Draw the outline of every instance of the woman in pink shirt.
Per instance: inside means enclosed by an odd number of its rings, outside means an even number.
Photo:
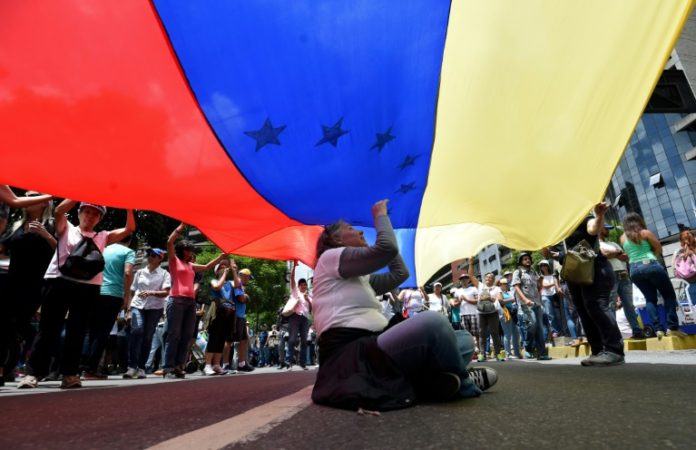
[[[196,306],[194,288],[194,279],[195,273],[210,270],[227,255],[222,254],[205,265],[193,263],[194,253],[194,246],[191,241],[185,240],[176,241],[185,229],[185,224],[181,223],[170,235],[167,244],[168,259],[172,285],[169,298],[166,305],[166,324],[167,336],[164,349],[163,377],[168,378],[185,378],[184,368],[188,351],[188,345],[194,333],[196,317]]]

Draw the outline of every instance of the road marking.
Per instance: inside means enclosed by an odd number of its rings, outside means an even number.
[[[219,449],[232,444],[251,441],[256,439],[311,404],[311,391],[314,386],[310,385],[295,393],[254,408],[246,412],[219,422],[173,438],[149,448],[155,450],[174,450],[178,449],[187,450],[192,448],[207,449]]]

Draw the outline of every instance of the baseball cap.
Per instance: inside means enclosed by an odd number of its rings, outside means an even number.
[[[155,255],[161,258],[164,254],[164,252],[162,249],[156,248],[149,248],[151,249],[147,249],[146,253],[149,255]]]
[[[238,274],[242,275],[246,275],[250,277],[252,277],[252,273],[248,268],[244,268],[239,271]]]
[[[438,286],[442,287],[442,283],[438,282],[435,282],[433,285],[433,287]]]
[[[615,228],[615,226],[611,224],[607,223],[604,223],[604,228],[608,230],[611,230]]]
[[[98,205],[94,204],[85,202],[81,202],[79,206],[78,210],[80,210],[84,207],[90,207],[95,209],[99,211],[103,217],[106,214],[107,210],[106,206]]]
[[[468,273],[462,273],[461,275],[460,273],[459,279],[466,278],[464,277],[468,278],[469,278],[469,277]]]
[[[504,277],[508,275],[512,275],[513,274],[512,272],[508,270],[509,271],[505,271],[503,274],[503,278]]]
[[[508,282],[506,278],[504,277],[499,280],[498,279],[498,284],[508,284]]]

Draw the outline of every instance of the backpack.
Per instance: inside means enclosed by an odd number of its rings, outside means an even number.
[[[61,274],[67,277],[79,280],[90,280],[103,271],[105,266],[105,262],[102,253],[92,238],[86,237],[83,235],[81,240],[71,251],[63,265],[59,266],[59,270]],[[58,261],[60,261],[60,245],[58,245]]]
[[[693,256],[686,258],[680,254],[675,258],[674,263],[675,275],[679,278],[688,281],[696,278],[696,266],[694,262]]]

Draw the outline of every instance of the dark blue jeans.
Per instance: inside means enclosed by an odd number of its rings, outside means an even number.
[[[166,305],[166,325],[167,335],[164,349],[163,368],[166,372],[171,371],[177,367],[181,369],[186,362],[189,343],[193,336],[196,318],[196,303],[192,298],[180,297],[170,297]]]
[[[633,283],[638,287],[645,297],[647,310],[653,325],[656,331],[664,331],[664,327],[660,320],[657,311],[658,291],[663,298],[668,328],[672,330],[678,329],[678,319],[676,311],[677,305],[676,294],[670,280],[666,270],[657,260],[652,260],[648,263],[644,264],[641,262],[630,264],[630,276]]]
[[[289,358],[290,364],[295,364],[295,352],[294,350],[297,342],[298,332],[300,340],[299,363],[302,367],[306,366],[307,344],[307,338],[309,327],[309,321],[307,317],[302,315],[294,314],[289,317],[289,333],[288,344],[290,353]]]
[[[518,319],[524,324],[525,332],[527,339],[526,350],[530,353],[534,348],[537,352],[537,356],[543,356],[547,355],[545,343],[544,322],[544,311],[543,306],[535,303],[531,308],[525,305],[521,305],[518,312]]]
[[[615,312],[611,305],[611,292],[614,285],[614,273],[612,267],[606,259],[596,259],[594,283],[588,286],[568,283],[568,287],[574,304],[580,318],[593,355],[597,355],[603,351],[607,351],[621,355],[624,355],[623,340],[615,318]]]
[[[141,309],[133,308],[131,311],[131,325],[129,343],[128,367],[136,369],[145,369],[156,327],[163,313],[163,309]]]

